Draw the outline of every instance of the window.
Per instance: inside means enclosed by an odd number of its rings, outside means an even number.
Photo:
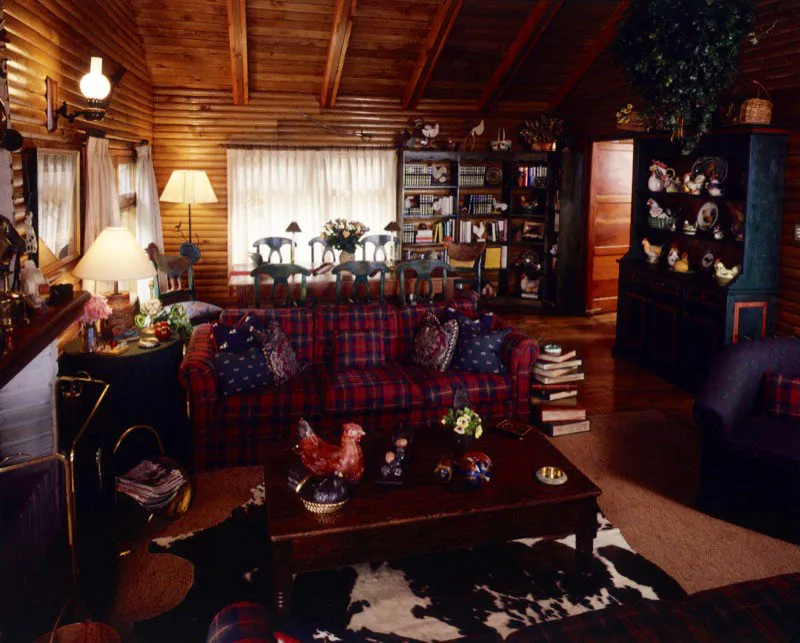
[[[39,149],[36,154],[37,172],[39,244],[40,265],[42,266],[77,255],[79,246],[78,225],[80,206],[79,197],[80,153],[76,151]]]
[[[310,264],[309,240],[320,235],[323,224],[328,220],[339,217],[359,221],[367,225],[371,234],[382,233],[385,226],[396,219],[396,154],[394,150],[354,149],[333,150],[258,150],[228,149],[228,179],[229,261],[233,264],[249,264],[253,241],[268,236],[290,236],[284,231],[291,221],[297,221],[302,231],[296,237],[297,244],[296,261],[301,264]]]
[[[118,160],[117,169],[118,188],[120,211],[120,221],[121,225],[128,228],[135,237],[137,233],[136,220],[136,161],[127,158]]]

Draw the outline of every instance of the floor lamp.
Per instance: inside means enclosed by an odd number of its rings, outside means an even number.
[[[191,209],[193,204],[200,204],[217,203],[218,201],[205,171],[199,170],[173,170],[167,184],[160,197],[160,202],[188,204],[188,224],[189,230],[188,241],[180,245],[180,255],[189,257],[195,263],[200,257],[200,250],[193,240],[192,214]]]

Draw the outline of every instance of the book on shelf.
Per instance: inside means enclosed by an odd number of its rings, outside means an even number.
[[[536,360],[546,362],[559,363],[567,361],[575,358],[577,354],[576,350],[572,350],[567,352],[564,352],[560,355],[551,355],[541,352]]]
[[[545,187],[548,174],[548,166],[545,164],[536,164],[534,165],[521,165],[517,166],[517,187]]]
[[[538,419],[539,423],[545,424],[551,422],[579,421],[586,419],[586,409],[577,405],[571,408],[560,406],[551,406],[538,406],[534,411],[534,417]]]
[[[590,422],[587,418],[583,420],[556,422],[548,422],[539,426],[540,430],[552,437],[556,437],[590,431]]]
[[[569,382],[582,381],[584,380],[584,375],[581,371],[576,373],[572,373],[560,376],[552,376],[552,374],[548,374],[547,376],[536,373],[534,373],[534,378],[539,382],[546,384],[556,384]]]
[[[483,187],[485,182],[486,168],[486,164],[460,164],[458,170],[458,184],[462,187]]]
[[[537,362],[535,363],[533,369],[533,373],[536,374],[548,377],[559,377],[575,373],[579,371],[579,367],[560,368],[552,370],[545,370],[541,369]]]
[[[577,390],[571,391],[559,391],[546,394],[546,396],[541,396],[536,394],[532,394],[529,399],[530,403],[535,406],[548,405],[571,407],[577,406]]]
[[[582,360],[576,358],[575,360],[559,362],[550,362],[537,360],[536,365],[537,368],[544,371],[580,367],[582,364]]]
[[[540,299],[539,294],[538,292],[534,293],[526,292],[524,292],[520,294],[520,298],[534,300],[538,300]]]
[[[531,397],[548,402],[554,402],[563,400],[576,399],[577,397],[577,389],[560,389],[562,390],[542,391],[533,391]],[[555,386],[560,386],[556,384]]]

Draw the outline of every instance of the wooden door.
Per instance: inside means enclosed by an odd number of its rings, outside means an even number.
[[[633,164],[633,141],[627,140],[593,143],[590,175],[589,210],[587,221],[587,290],[586,307],[588,313],[616,311],[619,268],[617,261],[628,251],[631,214]]]

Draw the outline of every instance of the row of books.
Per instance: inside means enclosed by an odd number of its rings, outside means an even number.
[[[508,264],[508,250],[507,246],[501,246],[497,247],[489,247],[485,249],[484,264],[484,269],[489,270],[506,269]]]
[[[545,187],[548,174],[548,165],[521,165],[516,167],[516,184],[520,187]]]
[[[584,374],[581,369],[583,362],[578,357],[575,350],[564,351],[559,355],[550,355],[542,352],[533,366],[533,379],[531,395],[531,402],[534,407],[534,419],[540,430],[553,437],[588,431],[590,430],[590,422],[587,418],[585,408],[578,404],[578,382],[584,381]]]
[[[454,214],[454,208],[455,200],[454,196],[446,196],[438,197],[434,195],[415,195],[411,196],[407,196],[404,201],[404,216],[449,216]]]
[[[437,166],[419,163],[417,164],[405,164],[404,169],[404,185],[407,187],[423,187],[438,184],[446,184],[448,179],[447,166]]]
[[[463,243],[469,243],[479,241],[486,241],[490,243],[505,243],[507,240],[507,235],[508,225],[506,220],[502,219],[490,221],[459,220],[458,224],[459,236],[459,241]]]
[[[167,466],[159,462],[151,460],[143,460],[140,464],[121,476],[116,477],[116,490],[130,497],[148,511],[154,511],[165,508],[175,497],[180,489],[187,481],[185,476],[179,469]]]
[[[493,213],[495,200],[493,194],[469,194],[464,196],[463,202],[463,206],[466,210],[466,214],[483,215],[488,215]]]
[[[458,180],[459,186],[466,187],[481,187],[485,184],[486,169],[486,165],[459,165],[458,172],[459,176]]]

